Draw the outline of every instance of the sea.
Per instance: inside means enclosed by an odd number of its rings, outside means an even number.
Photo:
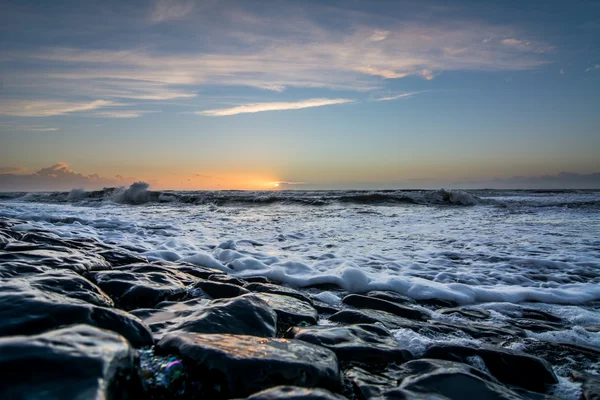
[[[486,309],[500,321],[512,306],[525,304],[558,315],[573,325],[567,330],[528,334],[543,340],[600,349],[600,333],[578,328],[584,326],[600,325],[600,190],[467,190],[291,191],[151,191],[146,184],[139,183],[127,188],[110,188],[102,190],[41,193],[0,193],[0,217],[24,221],[13,229],[50,231],[62,238],[90,238],[144,255],[151,261],[183,262],[216,268],[239,277],[263,276],[294,288],[337,287],[352,293],[380,290],[393,291],[417,300],[433,298]],[[397,339],[408,341],[412,348],[426,347],[433,339],[406,332],[397,332]],[[341,294],[335,290],[320,289],[316,297],[333,305],[341,303]]]

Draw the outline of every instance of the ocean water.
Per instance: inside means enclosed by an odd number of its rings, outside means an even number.
[[[560,314],[575,326],[600,325],[600,191],[379,191],[169,192],[149,191],[146,184],[137,184],[128,189],[107,189],[95,192],[76,190],[66,193],[0,193],[0,216],[25,220],[18,230],[43,229],[62,237],[88,237],[141,253],[151,260],[181,261],[217,268],[237,276],[262,276],[298,288],[321,284],[334,284],[351,293],[371,290],[392,290],[418,300],[435,298],[488,309],[505,308],[517,303],[531,303],[536,307]],[[600,349],[600,335],[571,330],[551,339]],[[321,300],[334,304],[341,299],[336,292],[319,293]]]

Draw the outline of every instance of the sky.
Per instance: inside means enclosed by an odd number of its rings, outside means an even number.
[[[480,187],[600,187],[600,1],[380,1],[376,0],[300,1],[157,0],[153,1],[0,1],[0,190],[63,190],[127,185],[141,179],[156,189],[399,188]]]

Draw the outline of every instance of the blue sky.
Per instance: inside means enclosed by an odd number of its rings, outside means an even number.
[[[600,1],[509,1],[497,2],[475,1],[438,2],[416,1],[155,1],[140,2],[32,1],[0,2],[0,174],[11,175],[10,182],[35,178],[35,188],[52,188],[54,178],[65,175],[65,184],[93,187],[142,179],[162,188],[268,188],[281,181],[287,187],[380,187],[435,186],[464,181],[491,182],[516,176],[532,177],[565,173],[590,174],[600,171]]]

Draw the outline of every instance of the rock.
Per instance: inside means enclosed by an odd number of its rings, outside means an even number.
[[[163,267],[155,266],[132,266],[125,269],[121,268],[108,271],[89,273],[90,278],[115,301],[118,306],[126,310],[153,307],[161,301],[178,300],[185,298],[187,294],[186,285],[193,283],[196,279],[186,274]]]
[[[327,348],[335,352],[339,361],[350,362],[357,362],[371,364],[386,364],[392,362],[401,363],[412,359],[413,355],[408,351],[399,347],[398,343],[388,330],[378,325],[360,324],[361,325],[339,326],[299,327],[292,328],[285,336],[304,341]]]
[[[194,288],[198,288],[200,289],[211,297],[215,299],[224,298],[230,298],[240,296],[251,292],[244,288],[237,285],[226,283],[221,283],[210,281],[201,280],[196,285],[195,283]]]
[[[594,333],[600,332],[600,325],[588,325],[590,326],[585,326],[583,327],[586,331]]]
[[[270,293],[274,294],[283,295],[296,298],[312,305],[312,300],[308,297],[302,293],[293,289],[273,284],[265,283],[249,283],[245,285],[246,289],[252,292]]]
[[[113,300],[97,286],[91,282],[70,270],[51,270],[46,272],[27,276],[23,276],[23,278],[15,278],[11,281],[13,284],[22,279],[27,281],[28,285],[41,291],[56,293],[74,299],[79,299],[91,304],[104,307],[114,307]]]
[[[111,249],[112,250],[106,250],[96,253],[105,259],[110,265],[115,266],[122,266],[131,264],[142,263],[147,263],[148,261],[145,257],[138,255],[128,251]]]
[[[312,389],[294,386],[278,386],[254,394],[248,397],[247,400],[348,400],[344,397],[321,388],[312,388]]]
[[[17,277],[22,277],[33,274],[38,274],[43,273],[47,271],[51,271],[52,269],[47,267],[36,265],[32,265],[19,262],[6,262],[1,264],[0,273],[0,278],[6,279],[7,278]]]
[[[379,322],[389,329],[410,329],[418,332],[427,329],[433,332],[442,333],[450,333],[455,331],[456,329],[443,326],[435,326],[425,322],[419,322],[404,318],[398,316],[384,311],[374,310],[343,310],[329,317],[329,321],[347,324],[359,324],[364,323],[371,324]]]
[[[340,309],[333,306],[320,300],[313,298],[312,299],[312,306],[317,310],[319,314],[334,314],[340,311]]]
[[[278,323],[282,328],[288,328],[286,326],[303,324],[316,325],[319,317],[317,312],[310,304],[296,298],[287,296],[269,293],[254,293],[253,295],[258,297],[265,301],[277,314],[278,318]]]
[[[419,305],[432,307],[435,308],[454,308],[458,306],[459,304],[453,301],[448,300],[444,300],[432,298],[430,299],[421,299],[416,301]]]
[[[495,379],[485,373],[465,364],[447,361],[423,359],[408,362],[399,366],[392,364],[381,374],[374,374],[360,368],[355,367],[345,373],[352,384],[359,397],[367,399],[419,399],[474,400],[515,400],[524,399],[520,395],[497,383]]]
[[[192,379],[197,380],[200,393],[199,397],[214,398],[228,398],[236,396],[247,396],[258,391],[279,385],[291,385],[307,387],[319,386],[335,390],[341,386],[341,382],[336,355],[330,350],[297,340],[260,338],[252,336],[219,334],[209,335],[183,332],[169,333],[158,343],[157,348],[160,352],[180,355],[187,366]]]
[[[502,383],[521,387],[527,390],[538,392],[546,392],[547,385],[559,383],[551,367],[544,359],[516,351],[484,344],[479,347],[469,347],[454,345],[434,345],[427,350],[423,357],[453,361],[466,362],[468,357],[477,356],[481,358],[492,375]]]
[[[103,258],[83,253],[79,251],[66,248],[57,248],[59,249],[45,250],[40,249],[17,251],[7,251],[0,253],[0,267],[5,263],[9,263],[20,262],[31,265],[41,265],[55,269],[69,269],[79,273],[90,271],[101,270],[110,268],[110,266]],[[5,247],[6,251],[10,244]]]
[[[135,399],[142,395],[141,383],[139,379],[135,352],[123,337],[112,332],[85,325],[77,325],[34,336],[17,336],[0,339],[0,398],[7,399],[116,399]]]
[[[344,297],[342,301],[347,304],[357,308],[378,310],[387,312],[405,318],[421,321],[429,320],[429,316],[424,312],[420,310],[377,298],[354,294],[347,295],[349,296]]]
[[[153,344],[151,333],[147,327],[137,318],[123,311],[104,307],[99,307],[76,298],[72,298],[56,292],[51,292],[33,287],[27,280],[13,280],[6,282],[0,283],[0,336],[41,334],[46,331],[73,324],[86,324],[113,331],[120,334],[136,347]]]
[[[547,321],[557,323],[564,323],[563,319],[544,311],[534,309],[524,308],[522,311],[522,318],[532,319],[542,321]]]
[[[518,328],[535,332],[541,332],[555,330],[560,330],[565,329],[565,325],[559,323],[544,321],[530,319],[520,318],[518,319],[513,319],[507,320],[510,324]]]
[[[600,376],[576,371],[571,371],[571,378],[576,382],[580,382],[582,385],[582,389],[581,400],[596,400],[600,399]]]
[[[486,310],[464,307],[458,308],[450,308],[438,309],[437,312],[441,314],[446,314],[450,315],[454,314],[458,314],[461,316],[472,319],[480,320],[489,319],[491,316],[490,312]]]
[[[389,291],[370,291],[365,294],[366,296],[380,299],[399,304],[416,304],[416,301],[406,296],[401,295],[397,293]]]
[[[240,279],[226,274],[221,273],[219,274],[214,274],[210,275],[207,279],[210,281],[225,283],[231,284],[239,286],[243,286],[247,283]]]
[[[430,321],[429,327],[443,327],[451,331],[459,330],[469,335],[474,338],[489,338],[497,340],[503,337],[525,337],[527,332],[517,327],[506,325],[499,325],[477,322],[460,322],[438,321]]]
[[[249,283],[271,283],[271,282],[268,278],[261,276],[256,276],[252,277],[244,277],[244,280]]]
[[[160,340],[165,334],[175,331],[181,331],[201,333],[219,333],[240,334],[264,337],[275,337],[277,325],[277,315],[266,302],[252,294],[226,299],[212,300],[214,301],[196,299],[178,303],[166,303],[161,308],[162,302],[157,309],[144,309],[131,311],[133,314],[139,317],[150,327],[156,340]]]
[[[207,279],[209,276],[218,274],[225,275],[225,273],[220,270],[214,268],[204,267],[188,264],[175,264],[170,266],[171,269],[175,269],[181,272],[203,279]]]
[[[72,239],[60,238],[60,237],[43,232],[36,232],[30,231],[23,235],[20,240],[24,242],[39,244],[48,247],[65,247],[80,250],[98,251],[101,248],[106,246],[100,242],[85,238]]]

